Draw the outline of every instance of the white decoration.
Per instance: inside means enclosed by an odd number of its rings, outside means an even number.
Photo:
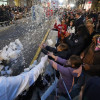
[[[41,23],[44,18],[45,20],[45,15],[44,8],[42,6],[38,5],[34,5],[32,8],[32,15],[33,17],[31,18],[37,22],[37,24],[40,24]],[[34,17],[33,15],[34,13]]]
[[[1,71],[1,75],[5,75],[6,73],[6,71]]]
[[[29,68],[25,68],[24,71],[25,72],[27,72],[31,70]]]
[[[21,54],[21,50],[23,50],[23,46],[19,40],[20,39],[16,39],[15,42],[10,42],[10,44],[9,45],[4,47],[2,51],[1,49],[0,57],[5,60],[11,60],[9,59],[13,60],[17,59],[20,54]]]
[[[13,71],[10,69],[5,72],[9,75],[11,75]]]
[[[49,46],[53,45],[53,41],[50,39],[48,39],[47,42]]]
[[[0,71],[5,67],[2,65],[0,65]]]
[[[5,71],[7,71],[9,67],[10,66],[6,66],[5,69]]]
[[[0,57],[4,59],[5,60],[9,60],[9,59],[6,52],[7,52],[8,46],[5,46],[1,52],[1,53]]]
[[[16,43],[17,45],[19,48],[19,49],[23,50],[23,46],[21,42],[20,43],[19,39],[16,39],[15,41],[15,45]]]

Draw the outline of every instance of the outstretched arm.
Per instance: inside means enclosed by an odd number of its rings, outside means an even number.
[[[0,100],[8,100],[9,97],[9,100],[13,100],[20,94],[25,90],[29,88],[37,79],[39,75],[43,73],[43,68],[44,70],[45,65],[44,65],[47,60],[48,57],[46,56],[44,57],[43,58],[42,56],[41,61],[38,65],[28,72],[26,72],[17,76],[13,77],[0,77]]]
[[[66,68],[62,66],[51,60],[49,60],[50,66],[51,64],[53,68],[58,71],[62,74],[64,75],[66,72],[66,75],[69,74],[69,67]]]
[[[53,53],[52,53],[47,54],[53,58],[53,59],[61,64],[66,65],[67,62],[68,61],[57,56],[53,55]]]

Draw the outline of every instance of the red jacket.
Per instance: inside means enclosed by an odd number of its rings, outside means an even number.
[[[63,26],[62,24],[57,25],[57,23],[55,23],[54,28],[56,28],[58,30],[58,38],[60,38],[62,36],[60,35],[62,33],[62,30],[64,30],[64,32],[63,32],[65,34],[67,29],[67,25],[65,24]],[[62,28],[63,28],[63,29]]]

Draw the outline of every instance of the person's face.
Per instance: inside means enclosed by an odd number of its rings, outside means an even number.
[[[79,18],[78,14],[75,15],[76,19],[78,19]]]
[[[65,24],[65,20],[62,20],[62,24]]]
[[[92,23],[91,22],[87,22],[86,25],[87,26],[92,25]]]
[[[86,20],[88,20],[88,17],[86,15]]]
[[[93,25],[89,22],[86,24],[86,26],[88,30],[93,29]]]
[[[70,23],[70,26],[74,25],[73,24],[72,20]]]
[[[71,65],[70,58],[68,61],[68,65]]]
[[[68,65],[71,65],[74,69],[75,65],[71,64],[70,58],[68,61]]]
[[[87,24],[86,26],[88,30],[90,35],[92,34],[90,33],[92,33],[94,29],[93,25],[91,25]]]
[[[61,50],[60,46],[57,46],[57,51],[61,51]]]
[[[70,20],[67,18],[66,21],[67,22]]]

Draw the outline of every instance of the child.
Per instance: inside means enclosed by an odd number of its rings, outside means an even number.
[[[64,43],[65,43],[65,34],[62,32],[60,36],[61,36],[58,40],[56,44],[55,45],[56,48],[59,44]]]
[[[70,35],[68,35],[69,37],[70,40],[71,38],[75,33],[75,30],[74,21],[72,21],[74,20],[70,21],[70,26],[68,26],[67,33],[65,33]]]
[[[42,48],[42,52],[45,54],[49,53],[48,52],[49,50],[49,52],[53,52],[55,56],[58,56],[64,59],[68,59],[69,58],[71,53],[70,54],[70,50],[68,50],[68,45],[64,43],[62,43],[58,45],[57,49],[46,45],[44,44],[40,46]],[[47,52],[45,52],[46,50]]]
[[[74,84],[74,77],[79,77],[81,75],[82,69],[82,65],[81,67],[82,61],[79,56],[73,55],[68,59],[70,60],[66,60],[59,57],[55,56],[51,53],[49,53],[49,57],[50,56],[55,59],[55,61],[59,62],[63,64],[63,66],[62,66],[51,60],[49,62],[55,70],[59,71],[64,81],[69,92],[70,93]],[[58,93],[66,95],[66,91],[61,78],[59,78],[59,80],[57,84],[58,86]]]
[[[61,33],[64,33],[65,35],[67,28],[67,27],[65,23],[65,22],[64,18],[61,22],[61,24],[57,25],[57,21],[55,21],[55,23],[54,28],[58,30],[58,40],[61,36]]]

